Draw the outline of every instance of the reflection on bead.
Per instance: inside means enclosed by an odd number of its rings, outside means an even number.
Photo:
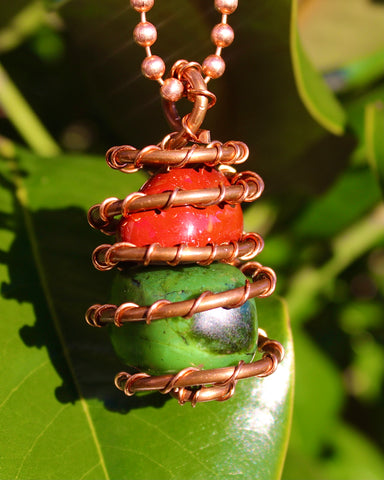
[[[215,0],[215,7],[219,12],[223,14],[228,14],[226,15],[233,13],[236,9],[238,5],[238,0]]]
[[[216,25],[213,29],[211,34],[211,38],[214,44],[218,47],[227,47],[233,42],[234,38],[234,33],[232,28],[227,24],[220,23]]]
[[[225,68],[225,62],[220,56],[216,55],[209,55],[204,61],[202,65],[203,73],[213,79],[217,78],[223,75]]]
[[[142,72],[145,77],[152,80],[156,80],[160,79],[163,75],[165,71],[165,65],[163,61],[160,57],[155,55],[150,56],[145,58],[141,66]]]
[[[164,83],[161,88],[161,96],[165,99],[174,102],[180,100],[183,95],[184,87],[181,81],[175,78],[169,78],[164,81]]]
[[[154,0],[131,0],[130,2],[132,7],[137,11],[140,12],[147,12],[152,8],[154,4]]]
[[[137,24],[135,28],[133,34],[134,40],[139,46],[145,47],[152,46],[155,42],[157,38],[157,31],[154,25],[149,22],[142,22]]]

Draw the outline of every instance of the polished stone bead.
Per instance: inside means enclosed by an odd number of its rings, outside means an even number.
[[[255,301],[251,299],[239,308],[231,309],[218,308],[199,313],[188,319],[182,317],[154,320],[149,326],[144,322],[134,322],[125,324],[120,328],[113,326],[109,328],[111,339],[117,355],[128,365],[142,371],[154,374],[174,373],[189,366],[201,366],[206,369],[236,365],[240,360],[251,361],[256,350],[257,336],[257,316]],[[136,268],[119,274],[114,284],[112,294],[112,302],[118,305],[125,302],[134,302],[140,305],[150,306],[154,302],[160,299],[167,299],[173,302],[196,298],[206,289],[215,293],[243,286],[246,278],[238,269],[230,265],[219,263],[214,263],[209,266],[185,266],[173,268],[160,267]]]
[[[165,211],[154,210],[130,214],[128,218],[121,220],[118,237],[121,241],[130,242],[138,246],[144,246],[153,243],[157,243],[164,247],[177,245],[185,243],[191,246],[204,246],[210,243],[219,244],[241,239],[243,229],[243,217],[240,205],[214,205],[203,208],[188,206],[173,207]],[[191,190],[217,187],[222,182],[225,186],[230,184],[222,173],[212,168],[184,168],[182,169],[174,169],[168,172],[157,174],[144,184],[141,191],[147,194],[154,194],[172,190],[178,187],[184,190]]]

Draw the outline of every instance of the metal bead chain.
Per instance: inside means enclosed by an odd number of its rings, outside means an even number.
[[[146,20],[146,13],[154,6],[154,0],[130,0],[131,5],[141,16],[141,21],[136,26],[133,33],[134,41],[140,46],[144,47],[146,52],[146,57],[142,63],[141,68],[144,76],[152,80],[158,81],[161,86],[161,96],[167,100],[175,102],[182,97],[184,89],[182,82],[176,78],[169,78],[163,81],[163,77],[166,67],[162,58],[152,54],[151,47],[157,40],[157,31],[155,26]],[[202,70],[205,76],[206,84],[211,79],[216,79],[223,75],[225,68],[225,63],[221,56],[222,49],[229,46],[234,41],[234,33],[232,28],[227,22],[228,16],[234,12],[238,5],[238,0],[214,0],[216,10],[221,14],[221,22],[213,27],[211,34],[211,39],[216,47],[215,53],[206,57],[202,64]]]

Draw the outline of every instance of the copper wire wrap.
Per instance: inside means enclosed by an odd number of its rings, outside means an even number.
[[[176,189],[159,194],[146,195],[146,194],[139,192],[132,193],[125,198],[121,200],[114,197],[108,198],[100,204],[95,205],[89,210],[88,217],[88,221],[93,228],[101,230],[108,235],[114,235],[118,222],[114,222],[114,217],[121,216],[127,217],[131,213],[149,210],[166,210],[173,207],[190,205],[199,208],[225,203],[232,204],[245,202],[249,203],[254,201],[260,197],[264,189],[264,183],[260,176],[253,172],[249,171],[245,171],[237,174],[227,172],[227,177],[231,183],[231,186],[222,185],[216,188],[192,190],[184,190]]]
[[[214,105],[216,98],[206,87],[199,64],[180,60],[172,68],[171,75],[184,83],[186,96],[193,104],[192,112],[180,118],[174,102],[165,101],[164,108],[168,121],[176,131],[169,134],[157,144],[138,149],[128,145],[113,147],[106,154],[107,163],[112,168],[125,173],[132,173],[146,167],[151,172],[195,166],[218,169],[226,176],[226,185],[223,180],[216,187],[191,190],[174,187],[162,193],[152,194],[133,192],[122,199],[110,197],[89,209],[88,220],[91,226],[110,236],[117,233],[121,220],[137,212],[162,211],[185,206],[201,209],[214,205],[238,204],[256,201],[263,192],[264,184],[260,176],[250,170],[239,173],[232,166],[241,164],[248,158],[249,150],[243,142],[233,141],[224,142],[211,141],[209,132],[200,129],[206,111]],[[85,314],[86,322],[93,327],[112,325],[119,328],[130,322],[144,322],[149,325],[154,321],[166,318],[180,317],[189,318],[198,313],[217,308],[236,309],[255,296],[261,298],[272,294],[276,284],[276,276],[273,270],[251,260],[263,249],[264,243],[259,233],[244,233],[241,237],[222,244],[210,243],[199,247],[183,244],[172,246],[162,246],[155,242],[140,246],[124,241],[99,245],[92,253],[92,263],[98,270],[105,271],[114,268],[124,269],[131,264],[153,265],[158,264],[173,266],[189,263],[208,265],[214,262],[225,262],[238,267],[247,278],[243,286],[221,292],[203,291],[197,298],[175,302],[160,298],[151,305],[139,305],[130,301],[121,305],[97,304],[91,306]],[[264,331],[259,329],[258,348],[263,354],[261,359],[247,364],[241,361],[237,366],[207,370],[202,370],[196,367],[188,367],[173,375],[151,376],[144,372],[131,375],[125,372],[118,373],[114,384],[128,396],[140,391],[156,390],[164,394],[168,393],[182,404],[189,402],[194,406],[199,402],[214,400],[225,401],[233,395],[238,380],[254,376],[262,377],[273,373],[284,356],[283,347],[276,341],[268,339]]]
[[[154,320],[176,317],[192,317],[195,313],[199,313],[211,309],[222,307],[227,309],[240,307],[250,298],[258,297],[262,298],[271,295],[275,288],[276,282],[276,278],[273,270],[262,266],[256,262],[251,262],[249,267],[246,263],[243,267],[252,269],[253,282],[252,283],[247,280],[244,286],[218,293],[204,292],[198,297],[194,299],[176,302],[162,301],[158,301],[149,306],[140,306],[133,303],[125,303],[119,306],[110,304],[106,305],[101,305],[97,304],[90,307],[87,311],[85,317],[87,322],[90,326],[99,327],[109,324],[113,324],[120,326],[127,322],[145,321],[149,323]]]
[[[238,165],[244,163],[248,157],[249,153],[248,147],[242,142],[227,142],[223,144],[217,141],[209,143],[208,145],[196,145],[176,150],[170,150],[169,147],[174,134],[170,134],[158,145],[150,145],[141,150],[129,145],[111,147],[107,152],[106,159],[109,166],[114,169],[119,170],[125,173],[134,173],[144,167],[152,168],[164,166],[178,168],[188,165],[204,164],[208,166],[215,166],[220,164],[229,165]]]
[[[163,394],[170,393],[181,404],[189,402],[194,406],[199,402],[203,402],[215,400],[222,401],[229,399],[234,393],[236,384],[238,380],[256,376],[261,378],[272,374],[284,357],[284,350],[280,343],[267,337],[263,331],[259,328],[258,343],[258,350],[263,353],[261,359],[248,363],[241,361],[235,366],[206,370],[202,370],[195,367],[190,367],[182,370],[174,375],[170,374],[157,376],[151,376],[147,374],[139,373],[131,375],[125,372],[121,372],[115,376],[115,385],[127,395],[130,396],[137,392],[144,391],[158,391]]]
[[[127,242],[119,242],[112,245],[106,244],[102,244],[95,249],[92,256],[93,265],[100,271],[110,270],[121,262],[136,262],[144,265],[165,263],[175,267],[180,263],[198,263],[201,265],[208,265],[215,261],[223,261],[227,263],[232,263],[236,257],[243,261],[251,259],[255,256],[262,250],[264,243],[262,238],[257,233],[249,233],[244,235],[239,241],[232,241],[231,243],[218,245],[213,244],[209,244],[203,247],[193,247],[183,244],[173,247],[162,247],[155,243],[144,247],[138,247],[131,243]]]

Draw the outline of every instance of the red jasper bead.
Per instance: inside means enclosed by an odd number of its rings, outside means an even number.
[[[155,242],[164,247],[177,245],[184,243],[193,246],[204,246],[208,244],[220,244],[241,239],[243,228],[243,215],[240,205],[221,204],[200,208],[189,206],[172,207],[166,211],[156,210],[134,213],[121,221],[118,234],[119,240],[132,243],[138,246],[145,246]],[[221,182],[226,186],[230,185],[224,174],[212,168],[200,167],[202,168],[186,168],[174,169],[168,172],[158,174],[149,179],[143,186],[140,191],[147,194],[154,194],[172,190],[178,187],[184,190],[192,190],[218,187]]]

